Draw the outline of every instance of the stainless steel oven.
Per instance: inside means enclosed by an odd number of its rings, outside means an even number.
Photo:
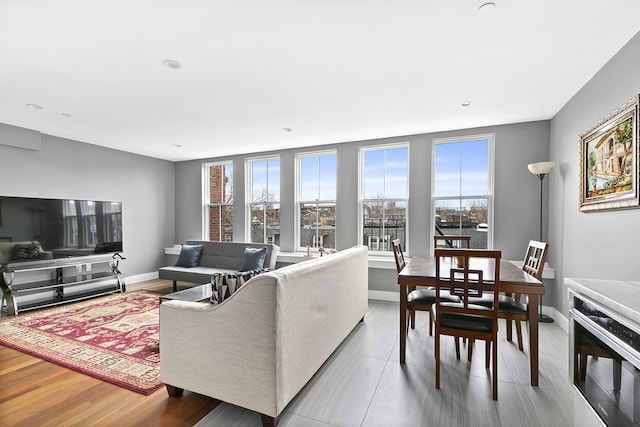
[[[574,385],[607,426],[623,427],[640,425],[640,326],[622,313],[614,311],[598,301],[569,289],[569,318],[570,374]]]

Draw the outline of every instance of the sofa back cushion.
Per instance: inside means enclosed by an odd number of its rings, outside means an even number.
[[[279,248],[275,245],[270,244],[231,242],[201,241],[197,240],[190,240],[185,243],[195,245],[203,245],[203,251],[199,262],[199,266],[210,267],[239,271],[243,261],[244,250],[246,247],[257,248],[266,248],[264,263],[264,268],[271,269],[275,269],[275,264]]]

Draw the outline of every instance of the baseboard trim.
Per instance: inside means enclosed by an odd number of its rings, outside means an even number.
[[[158,272],[151,272],[147,273],[138,275],[130,276],[125,277],[125,283],[128,290],[136,290],[144,287],[136,284],[138,284],[146,281],[158,279]]]
[[[371,290],[370,290],[368,292],[368,298],[375,300],[395,302],[399,302],[399,292]]]

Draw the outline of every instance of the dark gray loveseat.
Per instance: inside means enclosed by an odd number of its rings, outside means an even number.
[[[251,243],[204,241],[191,240],[186,242],[187,245],[202,245],[203,249],[197,266],[192,267],[168,266],[159,269],[159,279],[173,280],[173,285],[174,291],[177,290],[177,281],[180,281],[201,284],[208,283],[212,275],[216,273],[231,273],[239,271],[243,263],[243,256],[245,247],[260,248],[266,248],[264,263],[264,268],[273,270],[276,266],[276,261],[279,250],[278,246],[271,244]]]

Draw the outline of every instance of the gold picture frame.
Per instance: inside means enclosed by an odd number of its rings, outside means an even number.
[[[640,96],[636,96],[612,112],[580,135],[580,211],[586,212],[600,210],[622,209],[635,208],[639,206],[639,166],[640,160],[638,143],[639,139],[638,120],[638,115]]]

